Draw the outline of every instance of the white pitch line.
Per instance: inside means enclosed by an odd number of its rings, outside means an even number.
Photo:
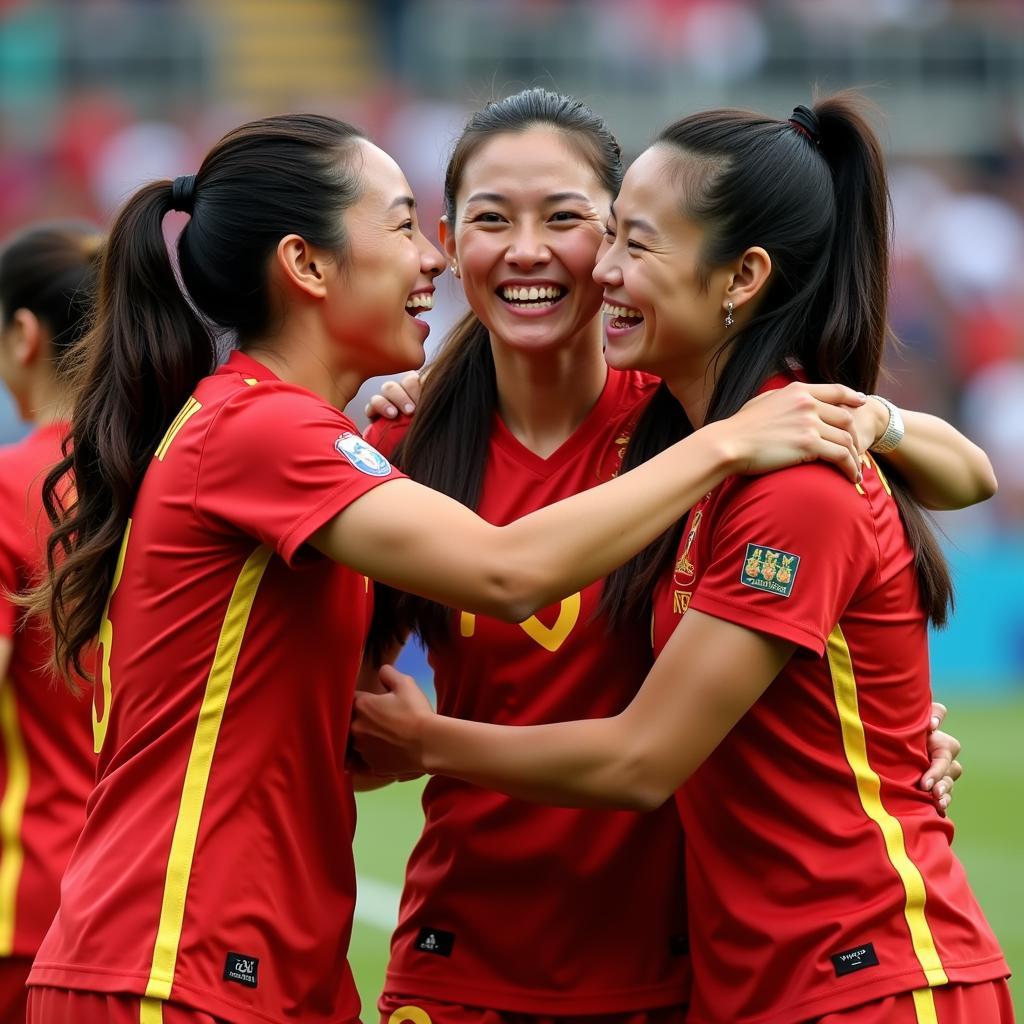
[[[397,926],[401,891],[399,887],[360,874],[357,879],[357,896],[355,908],[355,918],[364,923],[389,933]]]

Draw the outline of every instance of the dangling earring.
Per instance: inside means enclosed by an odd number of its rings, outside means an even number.
[[[451,270],[454,276],[458,277],[459,274],[458,263],[457,259],[453,258],[451,262]]]
[[[726,305],[727,308],[726,315],[724,322],[725,327],[728,328],[732,326],[734,322],[734,318],[733,314],[734,308],[734,304],[732,301],[728,301]]]

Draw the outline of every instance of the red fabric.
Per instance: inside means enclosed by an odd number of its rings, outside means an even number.
[[[105,993],[83,992],[44,987],[30,990],[27,1024],[140,1024],[140,1002],[139,998]],[[161,1008],[163,1024],[229,1024],[225,1019],[173,1003],[164,1003]]]
[[[881,779],[881,803],[890,826],[903,837],[911,872],[921,872],[925,888],[924,926],[951,981],[988,981],[1009,972],[950,846],[953,824],[938,816],[916,782],[927,766],[926,739],[930,702],[926,625],[920,606],[912,555],[895,505],[874,465],[867,465],[860,490],[836,470],[819,462],[756,478],[730,478],[697,505],[689,517],[674,570],[655,591],[654,646],[659,653],[688,607],[798,644],[796,652],[773,683],[676,796],[686,835],[686,868],[695,981],[689,1023],[776,1024],[806,1019],[927,985],[904,912],[908,897],[877,824],[868,817],[844,743],[835,689],[844,673],[820,655],[837,622],[849,648],[857,700],[842,703],[863,725],[869,769]],[[868,945],[879,963],[842,974],[830,959]]]
[[[0,680],[5,700],[14,700],[13,734],[0,731],[0,799],[9,790],[12,759],[23,754],[28,774],[28,790],[17,830],[23,858],[18,876],[14,907],[13,943],[0,948],[0,956],[34,956],[58,906],[60,879],[84,821],[86,800],[96,777],[88,700],[73,698],[64,684],[53,681],[47,667],[52,649],[43,622],[26,618],[8,594],[22,593],[41,579],[45,563],[45,539],[49,529],[41,502],[41,485],[48,469],[58,461],[66,424],[55,424],[37,430],[20,443],[0,449],[0,634],[12,640],[12,656],[6,680]],[[16,846],[0,838],[0,862],[16,853]],[[11,909],[1,906],[0,918]]]
[[[530,1014],[391,995],[382,997],[380,1004],[380,1024],[471,1024],[682,1024],[685,1012],[683,1008],[674,1006],[628,1012],[590,1014],[582,1016],[566,1016],[546,1014]]]
[[[434,777],[425,787],[425,829],[411,856],[385,990],[387,999],[395,992],[528,1014],[615,1013],[686,1002],[689,982],[688,958],[680,953],[686,932],[680,864],[681,832],[671,804],[652,814],[541,807],[450,779]],[[440,712],[450,716],[509,724],[531,724],[616,714],[632,699],[650,666],[646,622],[608,636],[605,620],[593,618],[602,590],[598,583],[582,592],[577,613],[571,600],[540,611],[531,629],[557,650],[546,650],[520,626],[478,616],[470,623],[454,612],[450,642],[431,652]],[[478,513],[500,525],[610,478],[618,470],[629,434],[655,384],[648,376],[611,371],[599,401],[572,437],[546,460],[521,445],[497,416],[494,422]],[[451,956],[416,948],[424,928],[452,934]],[[405,427],[380,422],[370,429],[370,439],[392,451]],[[559,618],[573,625],[564,636],[557,635]]]
[[[1009,986],[1004,979],[968,985],[950,985],[932,990],[938,1024],[1013,1024],[1015,1018]],[[915,1007],[912,993],[902,993],[844,1011],[829,1014],[819,1019],[815,1024],[920,1024],[921,1019]]]
[[[0,1020],[6,1024],[13,1024],[25,1021],[28,991],[25,986],[33,958],[17,956],[0,958]]]
[[[84,832],[63,880],[60,911],[35,961],[31,984],[143,995],[150,980],[172,841],[194,740],[217,717],[215,702],[199,715],[224,627],[241,635],[236,664],[224,663],[230,682],[218,731],[214,731],[208,783],[200,798],[194,858],[178,865],[188,883],[169,999],[236,1021],[355,1022],[359,1003],[346,958],[356,891],[351,850],[355,806],[344,760],[352,692],[371,609],[372,591],[366,579],[302,547],[308,536],[368,490],[399,475],[384,463],[383,476],[362,471],[334,445],[356,429],[342,414],[305,390],[285,384],[258,363],[236,352],[226,367],[199,383],[193,397],[202,405],[146,473],[135,504],[123,568],[109,607],[112,642],[101,654],[109,659],[112,705],[96,711],[108,724]],[[267,557],[248,617],[227,618],[230,600],[248,562]],[[258,961],[255,986],[225,978],[229,953]]]

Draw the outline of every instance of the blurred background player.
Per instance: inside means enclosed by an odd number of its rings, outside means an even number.
[[[89,324],[102,239],[96,227],[79,222],[50,222],[30,226],[0,248],[0,378],[33,433],[18,443],[0,448],[0,1021],[24,1021],[27,992],[24,986],[33,958],[58,906],[60,878],[84,822],[86,799],[96,778],[88,699],[57,687],[48,666],[53,650],[43,620],[27,616],[11,599],[37,584],[45,572],[45,541],[49,525],[41,503],[42,478],[61,457],[61,445],[69,429],[68,376],[79,355],[74,351]]]
[[[380,419],[366,436],[416,480],[449,494],[499,526],[617,474],[634,428],[660,382],[646,373],[610,369],[603,356],[602,287],[593,280],[594,264],[623,171],[619,146],[605,122],[575,98],[533,88],[488,105],[469,119],[447,167],[441,241],[471,306],[434,361],[415,421]],[[532,1019],[679,1020],[689,993],[689,967],[680,824],[670,803],[649,814],[541,807],[452,779],[435,778],[424,792],[425,827],[410,860],[382,1003],[382,1020],[400,1024],[414,1008],[438,1022],[490,1020],[502,1013],[526,1014]],[[651,665],[648,606],[624,614],[603,604],[603,580],[515,625],[380,588],[374,620],[379,648],[415,632],[428,646],[440,713],[458,718],[523,725],[618,714],[635,695]],[[991,470],[983,453],[945,423],[908,412],[906,440],[895,459],[936,504],[951,507],[979,501],[991,494]],[[888,410],[873,401],[855,414],[863,447],[876,442],[888,423]],[[683,435],[675,400],[665,391],[658,405],[668,416],[663,445]],[[412,400],[389,387],[396,410]],[[935,795],[945,802],[947,779]]]

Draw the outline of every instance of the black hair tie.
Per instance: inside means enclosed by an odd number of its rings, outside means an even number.
[[[175,177],[172,184],[171,209],[180,212],[191,213],[193,208],[195,192],[196,175],[192,174]]]
[[[797,130],[808,137],[816,146],[820,146],[820,131],[818,118],[814,111],[804,105],[798,105],[794,109],[788,122]]]

